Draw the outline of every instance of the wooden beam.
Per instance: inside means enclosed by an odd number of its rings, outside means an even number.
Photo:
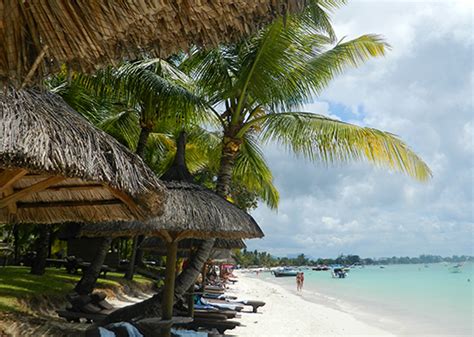
[[[175,240],[179,241],[184,239],[192,232],[189,230],[185,230],[187,231],[183,231],[176,234],[178,235],[175,235]]]
[[[54,176],[27,187],[17,192],[5,197],[0,200],[0,208],[6,207],[9,203],[15,202],[24,197],[30,194],[38,192],[43,190],[50,186],[55,184],[65,179],[64,177],[58,176]]]
[[[17,208],[38,208],[61,207],[73,207],[92,206],[96,206],[123,205],[122,201],[118,199],[108,199],[104,200],[89,200],[67,201],[59,201],[37,202],[17,202]]]
[[[11,215],[13,215],[17,213],[17,206],[15,202],[11,202],[13,203],[8,204],[8,213]],[[14,192],[12,187],[10,186],[6,189],[4,189],[3,194],[5,197],[13,194]]]
[[[1,192],[9,188],[17,181],[25,175],[29,171],[22,169],[10,170],[6,169],[8,170],[3,170],[0,174],[0,192]]]
[[[60,190],[75,191],[87,190],[98,189],[103,189],[105,185],[99,184],[82,184],[84,185],[78,184],[73,184],[69,185],[61,185],[51,186],[46,189],[49,191],[62,191]]]
[[[109,190],[115,197],[119,199],[126,205],[133,215],[137,217],[138,219],[142,219],[143,215],[138,206],[132,198],[127,194],[121,191],[106,185],[103,186],[106,186]]]
[[[170,234],[167,230],[161,230],[160,232],[163,238],[166,242],[172,242],[173,240],[172,236]]]

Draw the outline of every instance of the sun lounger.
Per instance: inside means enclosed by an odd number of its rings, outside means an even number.
[[[163,320],[160,318],[152,318],[142,319],[135,322],[120,322],[109,324],[103,327],[94,326],[86,330],[85,337],[92,337],[113,336],[125,336],[132,337],[136,336],[153,337],[159,335],[161,329],[165,328],[169,328],[176,324],[186,324],[192,322],[193,319],[188,317],[174,317],[170,320]],[[200,336],[195,334],[191,334],[187,336]],[[207,337],[207,334],[203,335]]]
[[[207,299],[203,298],[200,298],[201,305],[211,306],[215,307],[219,309],[227,309],[236,311],[240,311],[244,308],[241,306],[236,304],[232,304],[226,303],[224,300],[222,303],[212,302]]]
[[[227,299],[231,300],[235,300],[238,298],[235,296],[223,294],[216,294],[206,293],[202,293],[202,296],[206,298],[214,299],[218,299],[227,300]]]
[[[206,332],[201,332],[190,330],[175,329],[171,329],[171,333],[176,336],[181,337],[207,337],[210,335]]]
[[[95,322],[97,323],[103,321],[107,316],[107,314],[98,313],[94,314],[91,314],[69,310],[58,310],[56,311],[58,315],[58,316],[63,318],[67,320],[65,321],[72,322],[81,322],[79,321],[84,320],[87,322],[91,322],[89,323]]]
[[[200,318],[195,318],[192,322],[185,324],[178,324],[177,326],[195,330],[202,328],[210,330],[215,329],[221,334],[224,334],[226,330],[230,329],[234,329],[236,327],[241,325],[238,321],[224,320],[219,320]]]
[[[235,298],[233,299],[226,299],[225,296],[219,298],[212,297],[210,298],[205,295],[203,295],[204,297],[208,299],[207,304],[212,305],[219,304],[223,304],[242,305],[251,306],[254,313],[256,313],[258,308],[264,306],[266,303],[262,301],[250,300],[240,300]]]
[[[218,311],[214,313],[217,313],[221,315],[225,315],[228,319],[236,318],[240,318],[240,316],[237,311],[229,310],[218,310]],[[204,312],[209,312],[207,311],[199,310],[195,310],[195,313]]]
[[[102,293],[94,293],[90,295],[79,295],[74,293],[72,294],[68,294],[66,297],[70,304],[65,310],[58,310],[57,312],[59,316],[64,318],[69,321],[73,321],[77,322],[81,320],[81,318],[89,322],[99,322],[105,318],[109,314],[114,311],[114,307],[106,301],[106,295]]]
[[[264,306],[266,303],[262,301],[250,300],[227,300],[228,303],[233,303],[246,305],[252,307],[252,311],[255,313],[256,313],[258,308]]]

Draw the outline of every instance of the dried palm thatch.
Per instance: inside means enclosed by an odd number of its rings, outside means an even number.
[[[105,133],[94,127],[72,109],[57,95],[33,89],[17,90],[11,88],[0,93],[0,223],[8,222],[25,223],[54,223],[72,221],[98,222],[102,221],[144,219],[146,215],[157,215],[162,212],[165,191],[163,186],[143,161]]]
[[[205,188],[195,184],[185,182],[163,181],[169,192],[168,199],[162,216],[154,220],[155,227],[165,229],[172,232],[183,232],[183,237],[202,238],[202,239],[216,237],[229,239],[250,238],[256,238],[263,237],[263,232],[253,218],[248,214],[215,193]]]
[[[166,255],[166,242],[158,237],[151,237],[144,240],[140,246],[142,250],[156,253],[162,255]],[[223,239],[217,238],[214,244],[214,248],[221,249],[242,249],[246,248],[245,243],[240,239]],[[187,239],[179,242],[178,247],[178,251],[188,251],[195,248],[199,245],[201,241],[192,239]]]
[[[81,228],[81,235],[90,237],[113,236],[130,236],[142,234],[148,236],[163,236],[167,239],[167,233],[171,233],[173,237],[179,237],[179,239],[192,238],[204,239],[209,238],[239,239],[246,238],[260,238],[264,235],[261,229],[251,216],[215,193],[201,186],[186,182],[162,181],[167,189],[167,195],[163,213],[161,216],[142,222],[137,221],[129,222],[112,222],[92,225],[86,224]]]
[[[304,7],[306,0],[202,0],[198,1],[182,0],[144,0],[140,1],[106,0],[71,1],[67,0],[38,0],[32,1],[0,0],[0,43],[3,47],[0,52],[0,80],[8,79],[18,85],[31,79],[36,68],[37,79],[56,71],[64,64],[73,69],[85,72],[93,70],[100,65],[113,63],[124,58],[134,58],[143,53],[164,57],[181,49],[186,49],[193,45],[206,46],[231,41],[248,34],[279,15],[299,11]]]

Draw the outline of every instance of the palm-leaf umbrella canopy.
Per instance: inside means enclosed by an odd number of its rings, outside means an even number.
[[[185,164],[184,154],[185,148],[185,134],[181,133],[177,146],[177,151],[174,164],[161,178],[161,182],[166,188],[166,201],[163,206],[163,214],[146,221],[110,222],[99,224],[85,224],[81,227],[80,236],[93,237],[100,237],[109,236],[114,237],[140,235],[153,236],[160,236],[169,242],[170,236],[181,239],[192,238],[202,239],[211,238],[240,239],[247,238],[260,238],[264,236],[263,232],[253,218],[247,213],[214,192],[191,182],[192,178]]]
[[[0,0],[0,46],[0,81],[8,79],[18,85],[32,80],[32,74],[36,71],[40,79],[49,73],[58,71],[65,63],[69,68],[84,72],[94,70],[100,65],[113,63],[126,58],[131,59],[143,54],[165,57],[181,49],[186,49],[193,45],[204,46],[215,45],[220,42],[228,42],[248,34],[277,16],[291,12],[301,11],[306,4],[306,0],[209,0],[191,1],[159,0],[128,1],[124,0],[89,0],[85,1],[53,0],[20,1],[16,0]]]
[[[166,242],[167,259],[166,266],[166,273],[164,285],[164,295],[162,305],[163,309],[162,318],[166,320],[171,319],[172,315],[176,260],[179,242],[186,238],[224,238],[235,239],[263,237],[263,232],[252,217],[242,210],[213,192],[193,183],[192,178],[185,164],[185,153],[186,137],[185,133],[181,131],[177,144],[176,156],[172,165],[161,178],[167,189],[167,197],[165,202],[163,215],[144,222],[127,222],[103,224],[99,226],[84,225],[81,229],[81,236],[118,236],[138,234],[161,236]]]
[[[140,249],[156,253],[162,255],[166,254],[166,244],[161,238],[157,237],[151,237],[144,240],[140,246]],[[225,239],[217,238],[214,244],[214,248],[221,249],[243,249],[247,247],[243,240],[237,239]],[[200,240],[187,239],[179,242],[178,246],[178,250],[183,251],[190,250],[199,245]]]
[[[34,89],[17,90],[10,88],[0,93],[0,222],[31,223],[55,223],[71,221],[82,222],[97,222],[119,220],[145,219],[145,215],[150,216],[162,214],[165,188],[143,161],[107,134],[93,126],[71,108],[57,95]]]

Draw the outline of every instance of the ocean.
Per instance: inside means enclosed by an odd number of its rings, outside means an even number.
[[[304,270],[305,276],[304,288],[301,296],[307,300],[326,305],[348,312],[360,319],[397,335],[412,336],[474,336],[474,315],[473,310],[474,282],[473,263],[464,263],[460,273],[450,273],[451,264],[441,264],[387,265],[383,269],[378,266],[356,267],[352,268],[345,279],[334,279],[328,271]],[[295,277],[276,278],[271,273],[261,273],[259,277],[282,286],[296,293]]]

